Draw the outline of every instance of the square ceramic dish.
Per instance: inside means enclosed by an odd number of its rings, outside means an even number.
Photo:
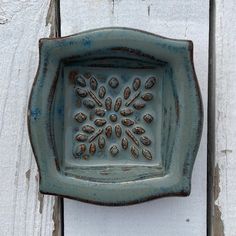
[[[105,28],[56,39],[40,39],[40,63],[33,87],[29,104],[28,121],[30,138],[40,172],[40,192],[59,195],[93,203],[109,205],[121,205],[135,203],[158,197],[170,195],[188,195],[190,191],[192,169],[200,141],[203,119],[203,112],[200,92],[194,70],[192,58],[193,42],[169,39],[138,30],[123,28]]]

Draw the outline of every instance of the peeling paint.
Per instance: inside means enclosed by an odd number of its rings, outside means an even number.
[[[43,207],[44,201],[43,202],[44,198],[44,195],[42,193],[38,192],[38,196],[39,206],[39,213],[42,214]],[[35,180],[37,184],[39,181],[39,176],[38,172],[36,176],[35,174]],[[26,174],[28,172],[27,170]]]
[[[226,155],[233,152],[233,150],[229,149],[225,149],[220,151]]]
[[[216,203],[217,198],[218,199],[220,191],[220,185],[219,187],[220,181],[220,169],[218,163],[215,168],[214,179],[214,207],[213,224],[213,235],[216,236],[224,236],[224,224],[222,218],[222,214],[219,207]]]
[[[38,172],[36,176],[35,174],[35,180],[38,184],[39,179],[39,175]]]
[[[114,0],[110,0],[112,1],[112,14],[114,14],[114,10],[115,4]]]
[[[148,16],[150,16],[150,10],[151,6],[149,4],[148,9]]]
[[[55,198],[55,201],[53,209],[53,214],[52,218],[54,223],[54,227],[52,235],[54,236],[58,236],[62,235],[61,232],[61,213],[60,208],[61,210],[60,198]]]
[[[214,208],[214,221],[213,223],[214,231],[213,235],[216,236],[222,236],[226,235],[224,233],[224,227],[223,222],[221,218],[222,215],[220,210],[219,207],[220,206],[215,205]]]
[[[46,18],[46,26],[50,26],[50,32],[49,36],[50,38],[54,37],[58,37],[60,34],[60,25],[58,17],[59,15],[58,4],[58,0],[51,0],[49,6]]]
[[[9,19],[6,17],[2,15],[0,15],[0,25],[3,25],[9,23]]]
[[[39,213],[42,214],[43,207],[44,201],[43,202],[44,198],[44,195],[39,192],[38,193],[38,200],[40,205],[39,206]]]
[[[220,181],[220,169],[218,163],[215,168],[214,177],[214,201],[216,201],[218,199],[220,191],[220,185],[219,187]]]
[[[25,174],[26,176],[26,178],[29,182],[31,172],[30,168]]]

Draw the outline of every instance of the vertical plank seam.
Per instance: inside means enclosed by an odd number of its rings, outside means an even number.
[[[50,0],[49,8],[48,11],[46,19],[46,25],[50,25],[50,36],[48,37],[61,37],[61,26],[60,7],[60,0]],[[64,236],[64,215],[63,217],[64,212],[63,205],[64,207],[63,198],[61,197],[55,197],[55,200],[53,210],[52,221],[53,219],[54,228],[52,234],[52,236]]]
[[[214,63],[215,55],[215,4],[214,0],[210,0],[209,17],[209,53],[208,86],[208,121],[207,119],[208,127],[207,138],[208,142],[207,147],[207,200],[207,236],[211,236],[213,232],[213,226],[214,204],[214,195],[213,191],[214,187],[214,178],[215,152],[215,68],[214,70],[215,62]]]
[[[207,141],[208,139],[207,150],[207,154],[208,158],[207,163],[207,236],[224,236],[224,226],[223,222],[221,218],[221,213],[219,207],[215,203],[220,191],[219,184],[220,178],[219,167],[216,163],[215,156],[215,120],[216,116],[215,111],[216,75],[215,61],[216,59],[216,49],[215,45],[216,35],[215,25],[216,19],[216,11],[215,0],[210,0],[209,19],[209,63],[208,86],[208,134]]]

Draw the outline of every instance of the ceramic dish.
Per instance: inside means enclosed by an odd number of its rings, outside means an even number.
[[[29,103],[28,114],[29,135],[40,173],[40,192],[64,196],[92,203],[108,205],[122,205],[140,202],[159,197],[180,195],[185,196],[190,194],[191,178],[192,169],[199,145],[201,136],[203,120],[203,112],[200,92],[193,65],[193,42],[165,38],[149,33],[137,30],[125,28],[105,28],[89,31],[66,37],[54,39],[41,39],[39,43],[40,47],[40,60],[37,74],[33,86]]]

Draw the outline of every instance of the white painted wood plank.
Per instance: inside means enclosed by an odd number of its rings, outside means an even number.
[[[215,30],[215,47],[216,53],[215,58],[216,78],[216,118],[215,122],[216,138],[216,162],[215,177],[216,175],[215,184],[216,187],[215,192],[215,235],[236,236],[236,229],[235,225],[236,219],[236,167],[235,149],[236,145],[236,127],[235,123],[236,117],[236,65],[236,13],[236,2],[233,0],[225,1],[221,0],[215,2],[216,6],[215,17],[216,17]]]
[[[185,1],[171,0],[163,0],[159,1],[153,0],[131,0],[127,1],[121,0],[109,0],[105,1],[83,0],[78,1],[74,0],[67,1],[61,0],[61,13],[62,35],[67,35],[94,28],[113,26],[122,26],[136,28],[156,33],[164,36],[182,39],[191,39],[194,43],[194,56],[196,72],[198,77],[202,93],[205,113],[205,118],[204,129],[200,148],[194,169],[192,181],[192,192],[190,197],[186,198],[170,198],[160,199],[133,206],[116,208],[91,205],[70,200],[65,200],[65,235],[68,236],[80,235],[87,236],[95,235],[99,236],[122,235],[136,236],[147,235],[155,235],[166,236],[170,235],[193,236],[206,235],[206,177],[207,137],[206,139],[207,127],[206,123],[207,117],[207,92],[208,70],[208,58],[209,2],[204,0],[198,1]]]
[[[53,208],[57,209],[57,205],[54,197],[44,196],[38,192],[38,173],[36,165],[29,142],[26,122],[26,118],[28,98],[32,83],[36,72],[38,61],[38,39],[50,35],[50,22],[46,22],[49,6],[49,0],[36,0],[12,1],[0,0],[0,89],[0,176],[0,236],[18,235],[22,236],[45,235],[52,235],[54,231]],[[49,21],[53,17],[48,17]]]

